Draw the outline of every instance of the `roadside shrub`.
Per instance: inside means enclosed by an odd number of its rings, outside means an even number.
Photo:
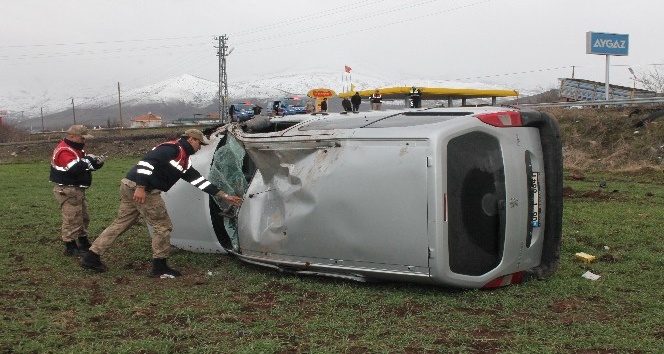
[[[28,133],[10,124],[2,123],[4,124],[0,124],[0,143],[24,141],[28,135]]]
[[[664,121],[654,121],[640,124],[650,111],[644,111],[634,115],[634,109],[619,109],[585,108],[583,109],[552,109],[548,111],[558,119],[560,126],[564,149],[563,154],[565,167],[577,169],[612,170],[638,170],[644,168],[654,168],[661,169],[664,165]]]

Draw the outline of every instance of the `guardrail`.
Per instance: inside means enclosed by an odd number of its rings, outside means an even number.
[[[655,97],[651,98],[639,98],[629,99],[607,100],[584,101],[566,102],[547,103],[527,104],[520,104],[517,106],[535,108],[558,107],[573,107],[577,108],[595,106],[635,106],[651,104],[664,104],[664,97]]]

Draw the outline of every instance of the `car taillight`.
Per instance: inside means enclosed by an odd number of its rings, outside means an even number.
[[[482,114],[476,115],[476,117],[485,123],[497,127],[518,127],[522,126],[521,117],[520,112],[516,111],[507,111],[503,112],[498,112]]]
[[[523,272],[518,272],[510,274],[503,276],[501,276],[485,284],[483,288],[487,289],[496,288],[504,286],[519,284],[523,282]]]

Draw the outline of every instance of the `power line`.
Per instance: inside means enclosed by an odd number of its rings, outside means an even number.
[[[134,43],[158,41],[165,41],[195,39],[214,37],[210,35],[199,35],[197,36],[169,37],[153,38],[140,38],[120,40],[95,41],[87,42],[55,43],[26,44],[24,45],[10,45],[0,46],[0,49],[40,48],[53,47],[80,46]],[[355,4],[342,6],[329,11],[323,11],[310,16],[304,16],[300,19],[296,19],[286,22],[281,21],[260,27],[232,33],[233,36],[241,36],[273,29],[276,27],[281,27],[290,26],[294,23],[308,22],[332,14],[340,13],[351,9],[363,7],[383,2],[386,0],[365,0]],[[155,49],[160,47],[151,47]]]
[[[564,66],[548,68],[536,69],[524,71],[508,73],[495,74],[479,76],[468,77],[458,78],[451,78],[446,80],[465,80],[480,79],[497,77],[528,74],[534,73],[566,69],[574,67],[570,65],[571,66]],[[576,67],[580,66],[573,66]]]
[[[120,48],[116,49],[103,49],[95,51],[93,50],[51,53],[21,54],[17,56],[10,56],[6,55],[0,56],[0,60],[7,60],[20,59],[18,60],[47,58],[63,56],[75,56],[79,57],[83,55],[108,54],[108,53],[137,52],[152,51],[162,49],[166,49],[190,47],[198,47],[202,44],[189,43],[191,44],[173,45],[166,45],[147,47]]]
[[[110,60],[108,53],[140,53],[159,50],[197,47],[199,44],[169,44],[157,46],[94,50],[64,52],[43,54],[39,53],[33,54],[23,54],[14,58],[19,59],[22,66],[33,63],[25,59],[50,59],[60,57],[75,57],[80,60],[87,60],[82,56],[104,55],[103,60]],[[385,2],[385,0],[366,0],[352,5],[347,5],[326,11],[322,11],[311,16],[306,16],[295,22],[300,23],[310,21],[314,21],[323,16],[363,7],[370,6]],[[153,41],[174,40],[200,38],[200,36],[192,37],[178,37],[143,39],[66,43],[54,44],[57,46],[99,44],[111,44]],[[292,27],[293,20],[269,25],[239,33],[250,33],[263,31],[277,27]],[[401,6],[372,15],[371,17],[383,16],[396,11],[434,2],[437,0],[431,0],[420,3]],[[407,20],[411,21],[420,18],[434,15],[484,3],[492,0],[486,0],[480,2],[417,17]],[[239,42],[238,47],[251,43],[287,36],[293,33],[270,37],[247,42]],[[325,26],[326,28],[342,25],[359,20],[366,19],[366,17],[357,17],[342,22]],[[335,36],[329,36],[325,38],[342,36],[347,34],[371,30],[385,26],[376,26],[344,33]],[[292,41],[284,45],[289,46],[302,45],[314,41],[314,39],[302,41]],[[240,54],[275,48],[269,47],[250,50],[239,50]],[[12,46],[4,47],[43,47],[49,45],[38,44],[36,45]],[[13,58],[6,55],[0,57],[1,61],[9,61]],[[161,71],[167,76],[171,73]],[[18,64],[7,63],[12,66]],[[397,23],[407,22],[404,20]]]
[[[162,38],[140,39],[116,40],[104,41],[82,42],[65,43],[43,44],[12,45],[0,46],[0,49],[13,48],[27,48],[40,47],[63,46],[91,45],[98,44],[118,44],[134,42],[159,41],[168,40],[172,40],[191,39],[195,38],[210,37],[208,36],[192,36],[190,37],[168,37]]]
[[[356,4],[342,6],[331,10],[318,12],[310,16],[306,16],[286,22],[282,21],[260,27],[238,32],[232,35],[245,36],[249,34],[270,30],[281,27],[292,27],[293,24],[298,23],[309,22],[328,17],[332,14],[339,13],[357,8],[369,6],[385,2],[385,0],[366,0]],[[87,49],[83,52],[79,51],[42,54],[41,53],[29,54],[22,54],[18,56],[10,56],[8,55],[0,56],[0,60],[8,60],[15,58],[21,60],[30,58],[65,56],[86,54],[91,55],[97,53],[142,51],[181,47],[190,47],[203,44],[197,44],[182,44],[178,45],[172,44],[158,46],[144,47],[121,48],[113,50],[104,50],[96,51]],[[191,36],[187,37],[172,37],[141,39],[115,40],[104,41],[82,42],[47,44],[14,45],[4,46],[0,46],[0,48],[38,48],[51,47],[78,46],[118,44],[155,41],[209,38],[214,36]],[[333,27],[343,25],[352,22],[364,20],[374,17],[381,16],[398,11],[423,5],[441,0],[428,0],[423,2],[415,4],[411,3],[388,10],[376,13],[369,16],[359,16],[352,19],[334,23],[324,27]],[[246,42],[239,42],[239,45],[263,41],[286,36],[292,35],[292,32],[287,34],[264,38]],[[428,16],[443,13],[447,10],[427,15]],[[452,9],[452,10],[475,5],[473,4]],[[485,0],[479,3],[489,2],[494,0]]]
[[[286,47],[284,46],[290,47],[322,40],[346,36],[356,33],[370,31],[395,25],[413,21],[428,17],[439,15],[445,13],[456,11],[490,2],[495,0],[484,0],[478,2],[436,12],[428,13],[423,15],[375,26],[358,29],[332,35],[326,36],[320,36],[309,40],[297,41],[293,41],[286,43],[280,43],[280,45],[247,50],[238,50],[242,53],[254,52]],[[240,42],[240,45],[250,43],[275,39],[301,33],[302,32],[294,32],[292,33],[282,34],[247,42]],[[339,22],[325,26],[317,26],[317,29],[333,27],[338,25],[365,19],[368,17],[358,17],[350,20]],[[383,15],[396,11],[400,9],[412,7],[416,5],[408,5],[397,9],[384,12]]]
[[[356,9],[385,2],[385,0],[364,0],[354,4],[341,6],[330,10],[323,11],[299,18],[291,19],[286,23],[283,21],[275,22],[267,25],[233,33],[231,34],[235,37],[241,37],[250,34],[262,32],[276,28],[283,27],[289,27],[295,24],[306,22],[316,21],[322,18],[326,18],[332,15],[337,14]]]

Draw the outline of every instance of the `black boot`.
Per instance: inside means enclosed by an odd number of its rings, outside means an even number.
[[[174,277],[178,277],[182,275],[180,272],[171,268],[167,264],[166,259],[154,258],[152,266],[148,275],[150,277],[160,277],[163,275]]]
[[[64,255],[69,256],[77,257],[81,257],[83,256],[85,251],[80,250],[77,245],[75,241],[69,241],[65,243],[65,246]]]
[[[78,245],[78,248],[83,251],[87,251],[91,245],[89,241],[87,236],[80,236],[82,237],[78,237],[77,241]]]
[[[92,251],[88,250],[82,258],[80,262],[80,266],[84,268],[93,270],[100,273],[105,272],[107,269],[106,265],[103,264],[100,259],[100,256]]]

